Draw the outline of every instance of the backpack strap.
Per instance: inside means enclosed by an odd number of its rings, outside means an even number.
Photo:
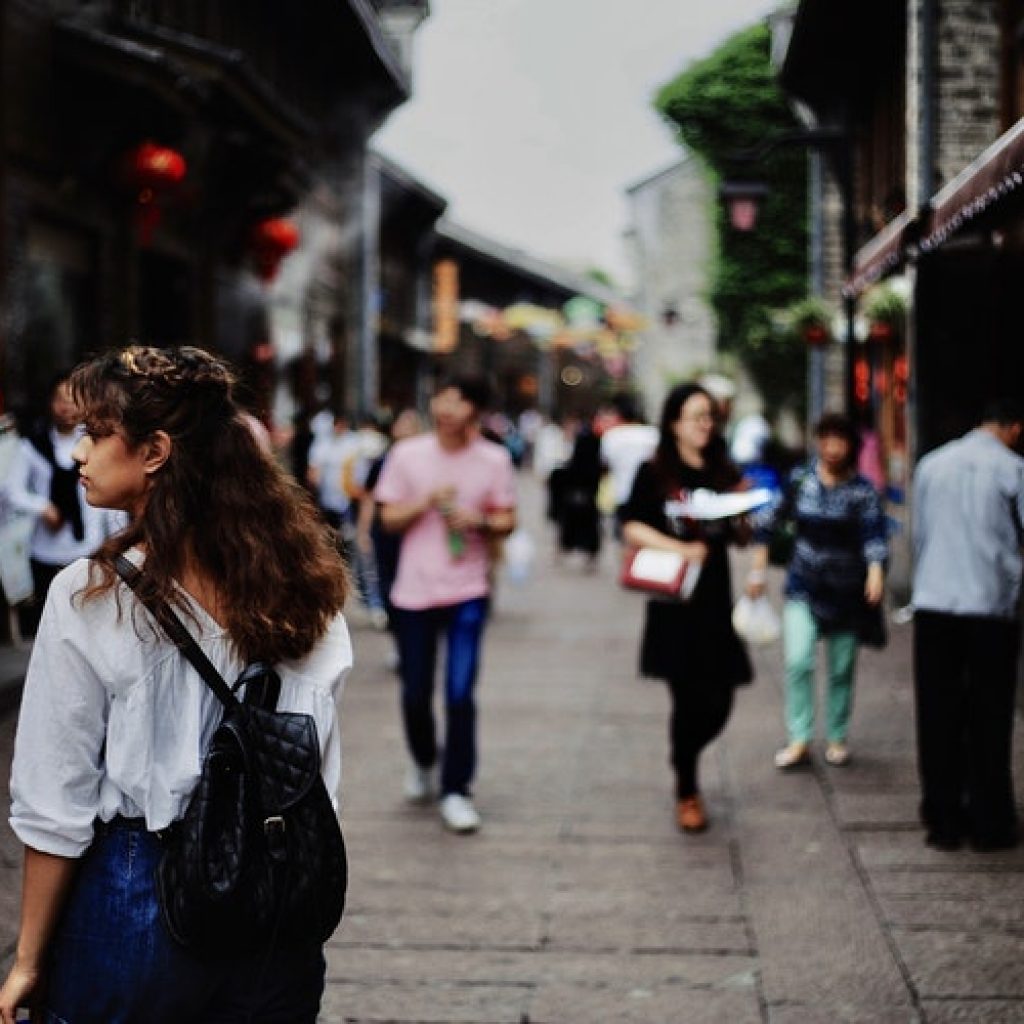
[[[227,710],[237,707],[240,702],[178,617],[165,601],[152,601],[138,594],[138,586],[143,574],[124,554],[116,556],[115,567],[118,575],[135,593],[164,629],[171,640],[188,660]]]

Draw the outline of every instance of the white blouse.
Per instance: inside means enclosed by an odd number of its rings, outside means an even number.
[[[90,562],[81,558],[59,573],[50,587],[28,668],[16,737],[11,777],[11,826],[22,843],[41,851],[70,858],[82,855],[91,843],[95,819],[108,821],[116,815],[145,818],[149,830],[157,830],[180,818],[199,776],[204,753],[221,715],[221,704],[174,644],[151,630],[152,619],[125,585],[83,603],[72,597],[86,585]],[[315,720],[322,751],[322,773],[329,793],[336,794],[342,773],[337,701],[353,660],[350,637],[340,612],[308,656],[276,666],[281,678],[279,709],[309,713]],[[244,667],[224,629],[193,602],[198,625],[186,616],[182,620],[227,683],[233,683]]]

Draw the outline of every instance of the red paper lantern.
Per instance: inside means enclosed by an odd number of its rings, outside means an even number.
[[[268,218],[257,223],[252,230],[251,237],[252,254],[258,276],[265,282],[269,282],[276,276],[281,260],[298,246],[301,237],[298,229],[292,221],[282,218]]]
[[[828,331],[821,323],[808,323],[803,330],[803,336],[805,341],[808,345],[815,346],[823,345],[828,340]]]
[[[187,163],[184,157],[175,150],[147,140],[129,151],[124,158],[123,170],[125,178],[135,193],[136,199],[135,217],[140,246],[148,246],[161,218],[161,204],[165,197],[176,189],[185,179],[187,172]]]
[[[894,331],[892,325],[884,321],[873,321],[870,326],[869,331],[869,337],[876,342],[886,342],[892,339]]]

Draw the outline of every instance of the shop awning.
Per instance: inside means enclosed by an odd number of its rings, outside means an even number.
[[[935,251],[953,236],[983,215],[997,210],[1000,203],[1014,195],[1024,195],[1024,119],[1021,119],[932,197],[924,212],[917,217],[905,210],[856,253],[852,277],[844,284],[843,294],[857,296],[878,280],[895,270],[910,257]]]
[[[858,295],[883,277],[897,269],[906,259],[906,247],[911,235],[908,229],[915,224],[916,218],[907,209],[890,222],[855,254],[853,275],[843,286],[843,295]]]
[[[931,199],[929,222],[918,244],[921,253],[927,253],[939,247],[952,235],[979,217],[1004,198],[1018,191],[1024,184],[1024,120],[1023,118],[983,152]]]

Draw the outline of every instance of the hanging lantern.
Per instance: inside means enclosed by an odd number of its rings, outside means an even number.
[[[281,260],[298,246],[300,239],[300,232],[292,221],[282,218],[267,218],[257,223],[252,230],[250,239],[252,255],[257,275],[265,282],[271,282],[277,273]]]
[[[135,219],[139,244],[145,248],[151,243],[153,235],[161,220],[163,203],[183,182],[187,173],[187,162],[180,152],[147,140],[126,153],[123,162],[123,172],[125,179],[135,195]]]
[[[873,342],[884,343],[892,339],[894,332],[893,326],[886,321],[876,320],[871,323],[869,330],[869,337]]]
[[[817,347],[825,344],[828,339],[828,331],[825,326],[817,322],[811,322],[806,324],[803,330],[803,338],[806,344],[813,347]]]
[[[736,231],[746,233],[755,230],[761,206],[769,191],[768,187],[765,183],[757,181],[738,181],[726,180],[719,187],[719,197],[727,205],[730,225]]]

